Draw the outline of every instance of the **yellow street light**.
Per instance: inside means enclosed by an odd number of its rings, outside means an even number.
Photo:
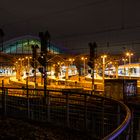
[[[129,60],[125,58],[122,59],[122,60],[124,63],[125,66],[125,62]]]
[[[83,60],[84,70],[84,77],[86,73],[86,62],[87,58],[86,57],[82,57],[81,60]]]
[[[30,67],[29,64],[31,58],[32,60],[32,57],[25,56],[27,57],[25,57],[27,60],[27,71],[25,72],[29,73],[29,69]]]
[[[72,63],[70,64],[74,63],[72,62],[76,60],[72,58],[69,58],[69,61]]]
[[[103,64],[105,64],[105,58],[107,58],[107,55],[102,55],[101,57],[103,60]]]
[[[23,63],[22,65],[23,62],[21,62],[25,59],[23,58],[19,58],[18,60],[20,63],[20,67],[18,69],[18,73],[17,71],[18,75],[17,73],[18,77],[17,75],[18,80],[21,80],[22,72],[23,69],[22,68]],[[18,62],[15,63],[18,64]]]
[[[105,60],[107,57],[107,55],[103,55],[100,57],[104,60],[103,61],[102,73],[103,83],[103,89],[104,87],[104,81],[105,77],[104,79],[105,75],[104,77],[105,67]]]
[[[82,57],[81,60],[83,60],[84,64],[84,75],[85,77],[86,69],[85,65],[87,58],[88,57]]]

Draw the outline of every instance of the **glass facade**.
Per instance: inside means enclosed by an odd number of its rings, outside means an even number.
[[[4,48],[3,52],[9,54],[32,54],[32,50],[31,46],[33,45],[37,45],[39,46],[38,53],[40,52],[41,45],[39,39],[38,39],[34,37],[28,36],[30,37],[26,36],[28,37],[24,37],[19,39],[9,41],[4,43]],[[53,54],[59,54],[63,52],[58,48],[57,47],[55,44],[51,43],[50,43],[48,47],[48,51],[52,53]]]

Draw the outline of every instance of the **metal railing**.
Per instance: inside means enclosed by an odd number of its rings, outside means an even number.
[[[82,131],[86,133],[92,137],[92,139],[98,140],[102,139],[106,140],[121,139],[130,139],[130,135],[131,129],[130,128],[131,115],[130,111],[127,106],[120,102],[112,99],[106,98],[99,96],[82,93],[77,91],[61,90],[47,90],[47,96],[48,97],[44,98],[44,90],[42,89],[15,88],[8,87],[0,87],[1,92],[0,97],[0,107],[4,115],[12,116],[15,117],[40,121],[46,122],[50,122],[56,124],[65,126],[73,129]]]

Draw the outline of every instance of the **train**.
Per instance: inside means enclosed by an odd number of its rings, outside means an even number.
[[[136,78],[140,77],[140,63],[130,63],[132,64],[119,65],[118,70],[118,76],[122,77],[120,76],[130,77],[128,76],[132,77],[136,77]],[[105,73],[105,75],[110,76],[115,76],[116,74],[116,70],[114,66],[113,66],[109,68],[106,68]]]

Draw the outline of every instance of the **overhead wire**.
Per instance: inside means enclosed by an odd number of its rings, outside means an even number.
[[[33,21],[40,19],[45,17],[43,16],[50,15],[48,16],[52,15],[51,16],[65,13],[70,11],[77,10],[83,8],[94,6],[98,4],[101,4],[105,2],[112,1],[110,0],[96,0],[98,1],[93,1],[83,4],[77,5],[79,6],[74,6],[70,8],[67,8],[59,10],[53,11],[54,12],[45,13],[45,15],[39,16],[41,15],[34,17],[28,18],[25,20],[18,20],[14,22],[11,22],[10,24],[10,22],[2,26],[4,26],[10,25],[14,24],[26,22],[32,21],[35,20]],[[6,11],[11,14],[10,11],[3,9]]]

